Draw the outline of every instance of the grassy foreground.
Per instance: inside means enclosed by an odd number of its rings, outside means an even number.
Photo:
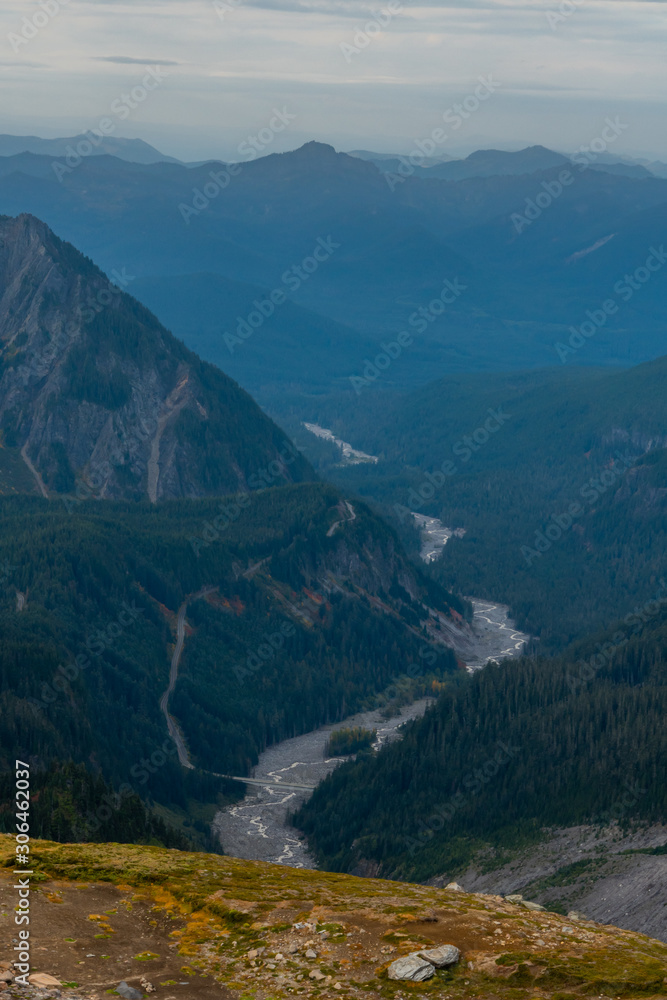
[[[31,934],[34,970],[50,973],[87,996],[102,996],[122,979],[141,989],[141,979],[155,986],[155,1000],[186,996],[273,1000],[296,996],[483,998],[487,1000],[569,1000],[576,997],[667,998],[667,945],[642,935],[587,921],[572,921],[550,912],[534,912],[494,896],[283,867],[225,857],[142,846],[107,844],[64,845],[36,840],[32,845]],[[386,968],[395,958],[426,945],[453,943],[463,952],[460,964],[452,970],[442,970],[424,984],[397,983],[387,979]],[[14,840],[0,836],[0,961],[11,959]]]

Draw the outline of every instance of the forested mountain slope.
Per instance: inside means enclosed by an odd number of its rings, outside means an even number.
[[[297,815],[297,825],[306,832],[321,864],[332,870],[363,871],[423,880],[442,874],[448,879],[465,869],[474,855],[492,847],[507,852],[506,858],[544,835],[544,830],[584,824],[621,825],[664,823],[667,818],[667,738],[664,721],[667,705],[667,582],[659,581],[650,600],[607,631],[576,644],[558,659],[526,658],[478,672],[466,683],[448,687],[424,717],[413,722],[401,742],[342,766],[324,781]]]
[[[312,458],[322,475],[374,502],[399,526],[410,524],[409,510],[437,517],[450,527],[466,529],[463,538],[452,537],[434,568],[441,582],[466,594],[509,603],[520,624],[546,646],[561,646],[649,598],[653,579],[663,571],[667,557],[665,522],[667,495],[667,358],[661,358],[628,370],[553,368],[533,373],[452,375],[409,394],[384,393],[371,386],[361,394],[279,403],[271,410]],[[342,465],[331,461],[316,438],[299,425],[304,419],[332,429],[335,435],[379,459],[376,464]]]
[[[184,809],[190,800],[214,801],[220,784],[200,772],[181,768],[158,701],[167,687],[180,609],[184,617],[184,646],[176,686],[167,707],[180,726],[194,766],[223,774],[246,775],[262,749],[274,741],[309,730],[375,703],[386,687],[402,677],[417,690],[429,690],[458,667],[449,634],[464,628],[465,607],[407,561],[393,532],[358,501],[348,506],[331,486],[297,485],[216,499],[171,501],[160,504],[90,501],[72,505],[36,498],[13,497],[0,500],[0,565],[4,569],[0,591],[0,727],[3,767],[24,754],[36,770],[70,758],[99,772],[116,791],[122,784],[171,808]],[[424,627],[438,611],[450,630],[426,636]]]

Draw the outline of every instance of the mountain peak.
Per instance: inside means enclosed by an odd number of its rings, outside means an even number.
[[[0,218],[0,431],[4,448],[13,459],[13,481],[26,482],[43,495],[72,492],[80,482],[93,484],[87,496],[162,499],[246,491],[253,476],[278,461],[277,483],[312,478],[309,465],[244,390],[212,365],[206,364],[169,333],[150,312],[122,290],[134,276],[115,271],[111,282],[93,263],[54,234],[44,222],[29,214]]]

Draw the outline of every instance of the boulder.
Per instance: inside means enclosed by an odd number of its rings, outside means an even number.
[[[532,911],[545,911],[546,907],[536,903],[525,900],[522,900],[520,905]]]
[[[511,903],[516,904],[523,902],[523,896],[520,894],[513,894],[505,896],[505,900]]]
[[[35,973],[28,976],[28,984],[39,987],[48,987],[52,986],[61,987],[61,982],[55,977],[45,973]]]
[[[460,952],[458,948],[452,945],[446,944],[430,949],[421,950],[415,954],[432,964],[437,968],[441,968],[458,963],[460,956]]]
[[[435,973],[435,966],[414,953],[406,957],[400,958],[391,963],[388,969],[388,978],[394,980],[420,982],[431,978]]]
[[[8,970],[6,971],[0,971],[0,983],[12,983],[14,978],[13,974]]]
[[[461,892],[465,891],[462,886],[456,882],[449,882],[444,888],[448,890],[460,891]]]
[[[116,988],[115,992],[128,1000],[143,1000],[143,994],[138,990],[130,986],[123,980]]]

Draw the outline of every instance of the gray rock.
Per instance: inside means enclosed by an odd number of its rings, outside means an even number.
[[[460,957],[460,952],[458,948],[452,945],[445,944],[431,949],[421,950],[415,954],[438,968],[442,968],[457,963]]]
[[[117,987],[115,992],[128,1000],[143,1000],[143,994],[134,988],[129,986],[124,980]]]
[[[517,904],[523,902],[523,896],[520,894],[513,894],[505,896],[505,900],[511,903]]]
[[[525,900],[522,900],[520,905],[532,911],[545,911],[546,907],[536,903]]]
[[[388,968],[388,978],[394,980],[420,982],[431,978],[435,973],[435,968],[431,963],[421,958],[415,954],[395,960]]]

